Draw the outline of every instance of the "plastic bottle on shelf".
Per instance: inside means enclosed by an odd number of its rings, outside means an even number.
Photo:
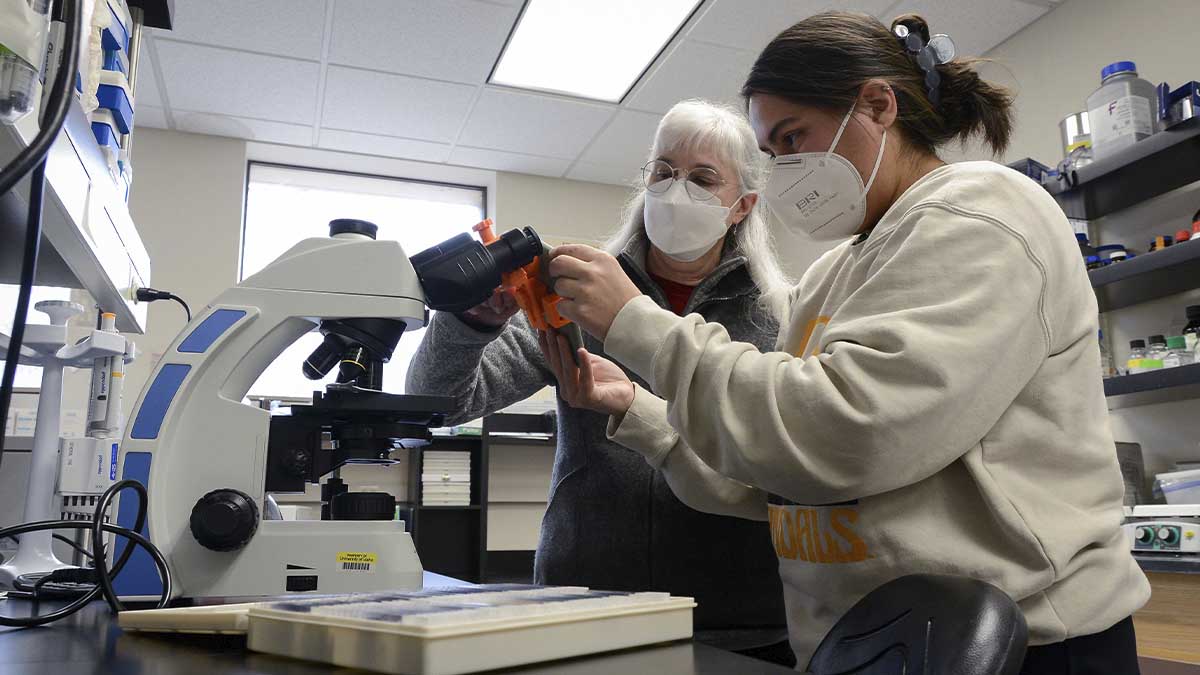
[[[1172,246],[1174,243],[1174,238],[1170,235],[1159,235],[1149,244],[1149,252],[1153,252],[1159,250]]]
[[[1150,136],[1159,130],[1157,111],[1158,95],[1154,85],[1138,76],[1135,63],[1128,61],[1118,61],[1103,68],[1101,72],[1101,86],[1087,98],[1087,102],[1094,157],[1099,160]]]
[[[1200,305],[1193,305],[1186,307],[1185,312],[1188,322],[1182,332],[1187,348],[1194,352],[1200,344]]]
[[[1101,374],[1103,379],[1107,379],[1117,375],[1112,355],[1108,347],[1102,329],[1098,334],[1099,346],[1101,361]]]
[[[1130,352],[1126,361],[1127,373],[1131,375],[1146,372],[1151,369],[1148,364],[1146,345],[1145,341],[1140,339],[1130,340]],[[1160,362],[1158,367],[1162,367]]]
[[[49,33],[49,0],[0,0],[0,123],[11,124],[34,109],[37,91]]]
[[[1193,364],[1194,360],[1193,352],[1189,351],[1186,347],[1186,342],[1182,336],[1174,336],[1167,339],[1168,352],[1163,358],[1163,369]]]
[[[1162,368],[1161,362],[1168,352],[1166,339],[1164,335],[1153,335],[1148,338],[1147,359],[1153,363],[1158,362],[1156,368]]]

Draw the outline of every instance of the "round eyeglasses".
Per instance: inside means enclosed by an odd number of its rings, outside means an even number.
[[[657,194],[665,193],[676,180],[684,180],[686,192],[693,201],[706,202],[717,200],[716,192],[726,183],[714,169],[707,167],[698,167],[688,170],[675,168],[665,160],[654,160],[647,163],[642,170],[643,181],[648,191]]]

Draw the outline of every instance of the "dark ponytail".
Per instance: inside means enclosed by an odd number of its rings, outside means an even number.
[[[855,103],[862,85],[875,78],[890,84],[898,101],[897,125],[908,143],[931,154],[952,140],[968,141],[973,135],[981,135],[997,155],[1007,148],[1012,130],[1012,95],[1005,89],[982,80],[973,67],[978,60],[957,58],[936,68],[941,79],[938,105],[933,105],[926,90],[925,73],[891,30],[870,15],[842,12],[824,12],[800,21],[774,38],[758,57],[742,89],[742,95],[769,94],[794,101],[843,111]],[[915,14],[898,17],[891,26],[904,25],[928,42],[930,35],[927,23]]]

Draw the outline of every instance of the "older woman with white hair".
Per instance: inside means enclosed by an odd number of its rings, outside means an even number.
[[[695,511],[677,499],[661,473],[638,454],[607,439],[607,416],[559,401],[557,450],[548,505],[535,558],[534,581],[546,584],[575,584],[610,590],[657,590],[697,598],[696,638],[770,657],[772,644],[783,661],[788,658],[781,588],[767,523]],[[634,283],[660,306],[681,315],[696,313],[725,327],[734,338],[766,350],[773,347],[791,284],[778,265],[760,200],[766,167],[752,130],[741,112],[728,106],[690,99],[674,106],[661,120],[639,187],[625,209],[624,224],[607,245]],[[455,424],[500,410],[556,382],[534,332],[509,296],[498,294],[486,303],[458,316],[441,312],[433,318],[409,370],[407,392],[454,396],[457,412],[446,421]],[[602,355],[602,344],[585,335],[586,349]]]

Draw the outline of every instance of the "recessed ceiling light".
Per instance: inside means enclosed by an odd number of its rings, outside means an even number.
[[[615,103],[621,101],[701,3],[699,0],[528,0],[489,79],[490,83],[519,88],[557,93]]]

